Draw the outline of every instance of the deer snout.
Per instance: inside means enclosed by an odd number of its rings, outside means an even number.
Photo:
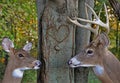
[[[66,63],[69,65],[73,64],[72,63],[72,60],[71,59]]]
[[[74,57],[68,61],[68,65],[71,67],[79,67],[81,63],[80,61],[79,61]]]
[[[41,62],[39,60],[35,60],[37,61],[34,61],[34,69],[39,69],[41,65]]]

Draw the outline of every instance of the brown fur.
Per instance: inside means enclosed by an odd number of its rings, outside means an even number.
[[[19,50],[11,49],[11,52],[9,54],[10,58],[8,62],[4,76],[2,83],[21,83],[22,78],[16,78],[12,76],[12,73],[14,69],[26,66],[30,66],[32,63],[33,62],[36,60],[37,59],[35,59],[28,54],[30,53],[27,53],[27,52],[23,50]],[[25,56],[23,57],[18,57],[18,54],[21,54]]]
[[[29,51],[31,50],[32,46],[32,44],[30,43],[26,44],[23,48],[18,50],[14,49],[14,45],[12,41],[8,38],[3,38],[2,42],[2,46],[5,51],[9,53],[9,59],[5,72],[4,77],[2,83],[21,83],[22,77],[24,71],[25,70],[28,69],[38,69],[40,65],[40,61],[37,60],[31,56],[30,55]],[[17,74],[16,74],[16,70],[14,73],[14,78],[13,75],[12,76],[13,72],[16,68],[17,70]],[[19,68],[25,69],[23,70],[19,70],[21,69]],[[23,73],[19,73],[18,70],[21,72]],[[16,75],[18,74],[20,75]]]
[[[120,83],[120,76],[119,78],[120,72],[120,63],[118,59],[108,50],[109,43],[109,39],[108,39],[107,35],[103,34],[99,34],[88,46],[83,49],[83,51],[82,51],[77,55],[73,57],[75,58],[82,63],[78,66],[81,66],[85,64],[88,64],[93,65],[93,69],[96,75],[102,83]],[[101,76],[101,74],[97,74],[95,71],[95,69],[97,65],[98,65],[104,68],[104,70],[102,74]],[[69,65],[73,65],[77,67],[78,67],[73,61],[73,64],[71,60],[69,63]],[[92,50],[93,53],[90,54],[88,51],[88,50]]]

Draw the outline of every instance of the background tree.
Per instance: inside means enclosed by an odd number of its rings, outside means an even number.
[[[83,29],[82,27],[78,27],[76,28],[75,37],[75,47],[76,45],[75,52],[76,54],[80,52],[84,46],[85,47],[90,41],[90,34],[89,30]],[[76,68],[75,71],[75,76],[74,74],[75,78],[74,76],[75,80],[75,83],[88,83],[88,79],[89,69],[87,68]],[[85,5],[85,3],[89,4],[92,8],[94,5],[94,0],[78,0],[78,17],[82,18],[86,18]],[[89,10],[88,8],[88,15],[89,17],[87,18],[91,19],[92,18],[92,14]],[[84,22],[80,22],[82,24],[86,24]]]
[[[64,0],[58,1],[60,0],[48,0],[50,1],[37,0],[38,15],[39,29],[39,50],[40,57],[39,57],[43,62],[44,63],[41,70],[38,75],[38,82],[47,83],[47,82],[54,83],[58,82],[59,83],[63,82],[70,83],[74,82],[73,79],[72,74],[73,72],[70,73],[71,70],[68,68],[67,67],[66,63],[69,58],[74,54],[74,39],[76,42],[76,53],[78,53],[81,49],[83,47],[87,44],[89,43],[90,37],[90,32],[81,28],[77,28],[76,31],[75,35],[74,37],[74,32],[75,32],[73,28],[73,24],[71,25],[67,20],[67,16],[77,16],[77,11],[74,10],[78,10],[79,12],[79,16],[85,18],[86,18],[85,9],[85,2],[93,6],[94,5],[94,1],[92,0],[91,1],[87,0],[81,0],[77,1],[69,0],[71,1]],[[75,76],[74,78],[76,83],[82,82],[83,83],[87,82],[88,70],[84,69],[75,69]],[[91,18],[92,14],[90,12],[89,14],[89,18]],[[76,37],[76,40],[73,38]],[[82,78],[79,77],[83,76],[82,77]],[[61,79],[58,79],[59,78]]]

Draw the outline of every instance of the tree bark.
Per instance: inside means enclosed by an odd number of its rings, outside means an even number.
[[[45,63],[43,57],[42,44],[42,23],[41,25],[42,18],[45,8],[45,6],[47,2],[47,0],[36,0],[37,7],[37,11],[38,17],[37,15],[38,21],[38,59],[42,62],[42,66],[41,67],[39,71],[38,69],[38,71],[37,75],[38,73],[37,78],[37,83],[43,83],[44,79],[43,81],[44,78],[42,74],[44,74],[45,70],[44,72],[45,68],[45,65],[44,67]]]
[[[75,29],[73,24],[68,21],[67,17],[70,16],[77,16],[77,3],[76,5],[77,0],[52,0],[46,1],[44,4],[44,0],[37,0],[38,12],[39,31],[39,48],[40,60],[42,60],[42,66],[40,71],[38,74],[38,83],[74,83],[74,76],[73,71],[72,69],[68,67],[67,62],[74,53],[74,49]],[[43,8],[40,8],[41,7]],[[39,12],[40,11],[42,12]]]
[[[118,20],[120,21],[120,1],[116,0],[108,0],[112,8],[114,9],[114,13]]]
[[[76,28],[75,39],[75,47],[76,45],[75,52],[76,54],[80,52],[83,48],[84,47],[88,44],[89,44],[90,38],[90,31],[87,30],[82,28],[83,27],[78,27]],[[75,76],[74,74],[75,78],[74,76],[75,80],[75,83],[88,83],[88,77],[89,69],[87,68],[76,68],[75,71]],[[85,3],[89,4],[92,8],[94,5],[94,0],[78,0],[78,10],[79,14],[78,12],[78,17],[82,18],[86,18],[85,7]],[[88,14],[90,20],[92,18],[92,14],[90,10],[88,8]],[[82,24],[86,24],[84,22],[80,22]]]

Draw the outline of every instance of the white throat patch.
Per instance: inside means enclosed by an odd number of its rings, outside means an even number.
[[[93,68],[93,69],[96,75],[102,75],[104,72],[104,68],[102,66],[98,65]]]
[[[28,70],[32,68],[24,67],[23,68],[19,68],[15,69],[12,73],[12,76],[16,78],[22,78],[24,73],[24,70]]]

